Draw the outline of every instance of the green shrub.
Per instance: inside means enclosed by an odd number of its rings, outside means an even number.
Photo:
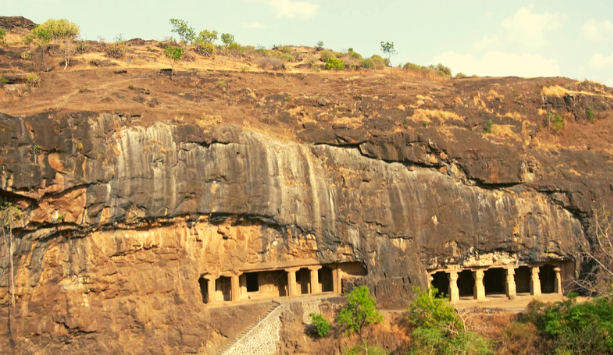
[[[40,84],[40,79],[38,75],[35,73],[28,73],[26,76],[26,81],[29,86],[38,86],[39,82]]]
[[[388,351],[378,346],[367,345],[366,339],[363,343],[355,346],[344,349],[342,353],[344,355],[388,355],[389,353]]]
[[[322,62],[326,62],[330,59],[332,58],[336,58],[336,57],[332,51],[327,50],[323,50],[320,54],[320,59]]]
[[[112,43],[106,44],[106,55],[109,57],[119,59],[123,57],[125,53],[125,46],[124,44],[120,42],[115,42],[117,43]]]
[[[1,75],[0,73],[0,84],[2,84],[3,85],[8,83],[8,82],[2,73]]]
[[[361,60],[362,58],[362,56],[358,53],[352,50],[348,50],[350,51],[348,53],[350,57],[356,59]]]
[[[558,113],[555,117],[553,124],[554,126],[554,131],[557,135],[558,134],[563,130],[565,123],[565,122],[561,115],[559,114]]]
[[[360,63],[360,66],[365,69],[370,69],[374,70],[376,68],[375,65],[374,61],[370,58],[365,58],[367,59],[363,59]]]
[[[0,43],[3,43],[4,41],[4,37],[6,34],[6,30],[1,28],[0,29]]]
[[[443,65],[439,63],[434,69],[441,75],[444,76],[450,77],[452,76],[452,72],[450,68]]]
[[[370,294],[370,289],[366,286],[360,286],[352,290],[347,297],[348,304],[339,312],[337,319],[337,323],[345,330],[347,334],[352,331],[360,335],[364,326],[364,325],[377,323],[382,320],[382,316],[376,308],[376,300]]]
[[[319,337],[324,337],[328,335],[331,330],[331,326],[329,322],[320,314],[316,314],[312,313],[310,315],[312,319],[312,323],[314,327],[315,331]]]
[[[411,354],[491,354],[491,345],[488,340],[473,332],[465,331],[463,324],[446,298],[437,297],[438,291],[433,288],[425,291],[415,286],[415,300],[411,302],[407,310],[407,322],[412,329],[413,346]]]
[[[373,55],[371,58],[375,65],[375,69],[380,70],[385,68],[385,61],[381,56],[377,55]]]
[[[485,127],[484,126],[484,131],[487,133],[491,133],[492,131],[493,121],[490,119],[487,123]]]
[[[341,59],[335,58],[329,58],[326,62],[325,69],[328,70],[341,70],[345,69],[345,64]]]
[[[197,53],[204,56],[213,56],[215,52],[215,46],[213,43],[202,41],[197,41],[195,42],[194,51]]]
[[[586,111],[586,113],[587,117],[590,123],[594,123],[595,121],[594,113],[591,107]]]
[[[458,79],[464,78],[468,77],[464,74],[460,72],[456,74],[455,78]]]

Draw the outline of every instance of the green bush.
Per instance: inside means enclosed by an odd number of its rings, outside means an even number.
[[[224,33],[221,35],[221,39],[224,44],[226,47],[227,49],[230,45],[231,44],[235,42],[235,40],[234,35],[228,33]]]
[[[356,59],[361,60],[362,58],[362,56],[358,53],[352,50],[348,50],[350,51],[348,53],[350,57]]]
[[[382,320],[382,316],[376,308],[376,300],[370,294],[370,289],[366,286],[360,286],[352,290],[347,297],[348,304],[339,312],[337,319],[337,323],[345,330],[347,334],[352,331],[360,335],[365,324],[372,324],[380,322]]]
[[[119,59],[123,57],[125,53],[125,45],[122,43],[118,42],[116,43],[112,43],[106,44],[106,55],[109,57]]]
[[[491,133],[492,131],[493,121],[490,119],[487,123],[485,127],[484,126],[484,131],[487,133]]]
[[[455,78],[458,79],[464,78],[468,77],[464,74],[460,72],[456,74]]]
[[[586,113],[587,117],[590,123],[594,123],[595,121],[594,113],[591,107],[586,111]]]
[[[320,59],[322,62],[326,62],[330,59],[332,58],[336,58],[336,57],[332,51],[327,50],[323,50],[320,54]]]
[[[194,51],[198,54],[206,56],[210,56],[214,55],[215,51],[215,46],[213,43],[202,41],[197,41],[195,42]]]
[[[548,307],[544,307],[541,314],[537,309],[536,321],[536,325],[546,338],[552,341],[555,349],[565,350],[573,354],[613,354],[613,300],[608,298],[598,298],[578,304],[573,296],[568,300],[556,303]]]
[[[377,55],[373,55],[371,58],[375,65],[375,69],[380,70],[385,68],[385,61],[381,56]]]
[[[345,69],[345,64],[341,59],[335,58],[329,58],[326,62],[325,69],[328,70],[341,70]]]
[[[1,28],[0,29],[0,43],[3,43],[4,41],[4,37],[6,34],[6,30],[5,30]]]
[[[388,355],[389,353],[388,351],[378,346],[368,345],[364,339],[363,343],[355,346],[344,349],[342,353],[344,355]]]
[[[367,59],[363,59],[360,63],[360,66],[365,69],[370,69],[374,70],[376,68],[375,65],[374,61],[370,58],[365,58]]]
[[[561,115],[559,114],[558,113],[555,117],[553,124],[554,126],[554,131],[557,135],[558,134],[563,130],[565,123],[565,122]]]
[[[416,295],[415,300],[411,302],[407,310],[407,322],[412,330],[413,346],[411,354],[491,354],[491,345],[488,340],[473,332],[465,331],[463,324],[446,298],[437,297],[438,291],[433,288],[425,291],[417,287],[413,289]]]
[[[320,314],[316,314],[312,313],[310,315],[312,319],[312,323],[314,327],[315,331],[319,337],[324,337],[328,335],[331,330],[331,326],[329,322]]]

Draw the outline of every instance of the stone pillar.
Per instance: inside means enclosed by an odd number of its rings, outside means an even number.
[[[322,292],[320,285],[319,286],[318,270],[322,268],[322,266],[312,266],[307,268],[310,270],[310,274],[311,294],[318,294]]]
[[[215,302],[216,300],[215,296],[216,292],[216,279],[214,276],[210,275],[206,275],[204,279],[207,279],[207,304],[211,304]]]
[[[560,267],[555,267],[554,270],[556,274],[555,293],[562,295],[563,293],[562,280],[561,275],[561,271]]]
[[[515,271],[514,267],[508,267],[507,270],[506,295],[511,300],[516,298],[516,285],[514,277]]]
[[[449,275],[449,292],[450,302],[455,302],[459,301],[459,289],[457,285],[458,276],[458,272],[456,271],[451,271]]]
[[[539,276],[539,266],[534,266],[536,267],[532,267],[531,288],[531,295],[535,297],[540,296],[541,294],[541,288]]]
[[[342,272],[338,266],[336,266],[333,270],[333,292],[336,294],[341,294],[342,292]]]
[[[478,301],[486,301],[485,294],[485,290],[483,282],[484,272],[483,270],[478,270],[473,272],[474,277],[475,281],[474,292],[474,298]]]
[[[240,274],[232,274],[231,277],[231,301],[233,302],[237,302],[240,298]]]
[[[290,268],[285,270],[288,274],[288,296],[290,297],[295,296],[297,295],[296,288],[296,272],[300,269],[298,268]]]
[[[428,291],[431,295],[432,291],[433,274],[429,273],[431,274],[428,274]],[[439,292],[443,292],[443,290],[438,290]]]

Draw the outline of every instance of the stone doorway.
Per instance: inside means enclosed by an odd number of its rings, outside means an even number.
[[[432,275],[433,280],[432,281],[431,285],[438,290],[438,294],[442,296],[447,297],[449,296],[449,288],[450,284],[449,279],[449,273],[443,272],[444,271],[439,271]]]
[[[260,272],[258,277],[260,294],[263,297],[283,297],[288,295],[287,290],[287,273],[284,271],[270,271],[266,272]]]
[[[309,294],[311,290],[310,283],[311,278],[310,275],[310,270],[307,268],[302,268],[296,272],[296,290],[297,294],[301,295],[305,295]]]
[[[515,270],[516,293],[520,294],[520,293],[524,294],[530,294],[531,290],[531,268],[528,266],[521,266]]]
[[[328,267],[324,266],[316,272],[318,272],[318,278],[320,285],[321,292],[333,292],[333,270]]]
[[[502,268],[492,268],[488,269],[484,272],[484,286],[486,295],[506,295],[506,270]]]
[[[541,293],[546,294],[550,294],[555,293],[556,289],[555,290],[556,278],[556,274],[554,270],[554,266],[547,264],[539,267],[539,276],[541,287]]]
[[[472,270],[462,270],[458,275],[458,281],[457,281],[459,292],[459,297],[469,297],[474,298],[474,292],[475,282]]]

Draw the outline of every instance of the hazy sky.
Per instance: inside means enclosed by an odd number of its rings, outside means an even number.
[[[420,64],[443,63],[457,73],[499,76],[509,75],[526,76],[564,76],[580,79],[588,78],[613,86],[613,0],[544,0],[540,1],[448,0],[377,0],[217,0],[2,0],[0,15],[22,15],[38,23],[50,18],[66,18],[80,25],[83,37],[95,41],[99,35],[109,40],[122,33],[125,38],[162,39],[170,34],[169,18],[184,19],[198,31],[206,29],[232,33],[240,44],[271,46],[275,44],[312,45],[322,39],[326,47],[336,50],[351,48],[363,55],[380,54],[379,42],[394,41],[398,54],[392,57],[392,64],[411,62]]]

